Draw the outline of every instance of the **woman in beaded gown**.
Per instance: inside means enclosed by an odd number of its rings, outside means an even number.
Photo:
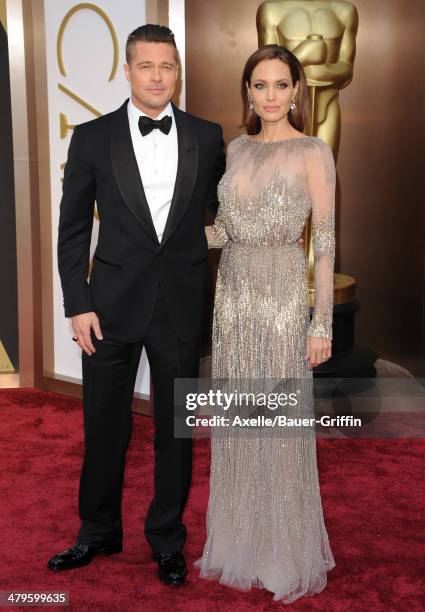
[[[306,81],[302,67],[295,56],[281,46],[267,45],[254,53],[247,61],[242,80],[246,134],[234,139],[228,146],[226,171],[219,184],[219,210],[213,226],[206,227],[209,248],[222,247],[216,287],[213,323],[212,379],[297,379],[301,402],[291,410],[291,418],[300,414],[314,417],[311,368],[329,358],[331,353],[333,296],[335,166],[330,146],[317,137],[303,135],[305,113]],[[195,562],[201,577],[218,580],[222,584],[243,590],[253,587],[265,588],[273,594],[273,599],[289,603],[304,595],[319,593],[326,587],[327,572],[335,566],[324,522],[317,469],[315,428],[300,427],[296,435],[289,435],[283,430],[238,437],[227,428],[212,428],[210,494],[207,515],[207,536],[202,557]],[[312,210],[312,236],[315,265],[315,306],[312,322],[309,317],[306,255],[298,240]]]

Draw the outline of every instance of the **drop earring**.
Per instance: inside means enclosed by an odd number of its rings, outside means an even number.
[[[254,109],[254,105],[253,102],[252,97],[248,95],[248,101],[249,109],[252,110]]]
[[[295,99],[296,98],[292,97],[290,106],[290,110],[293,111],[296,109]]]

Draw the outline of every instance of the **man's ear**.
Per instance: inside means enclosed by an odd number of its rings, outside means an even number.
[[[123,65],[124,73],[124,74],[127,81],[130,81],[130,69],[128,64],[127,63]]]

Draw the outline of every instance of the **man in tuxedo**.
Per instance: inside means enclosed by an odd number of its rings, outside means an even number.
[[[82,350],[85,451],[79,490],[79,510],[81,525],[75,544],[50,559],[47,567],[54,570],[75,568],[89,563],[97,554],[112,554],[122,551],[121,502],[125,461],[132,425],[132,398],[142,347],[146,349],[153,382],[155,436],[154,497],[147,512],[144,531],[158,565],[159,576],[166,584],[183,584],[187,572],[183,551],[187,533],[182,518],[191,480],[192,439],[174,438],[174,378],[198,377],[200,343],[207,288],[207,243],[204,230],[205,206],[217,210],[217,185],[225,166],[222,127],[180,111],[171,101],[178,76],[178,56],[173,34],[168,28],[150,24],[137,28],[127,39],[125,74],[131,85],[131,98],[116,111],[75,127],[65,167],[59,225],[58,262],[64,298],[65,317],[71,317],[75,340]],[[92,224],[95,200],[100,218],[99,235],[89,282],[87,281]]]

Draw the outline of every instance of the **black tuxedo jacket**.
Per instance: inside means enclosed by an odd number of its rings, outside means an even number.
[[[135,157],[129,126],[126,101],[118,110],[74,128],[64,172],[63,195],[61,200],[58,242],[58,263],[64,299],[65,317],[93,311],[98,315],[102,331],[110,337],[130,342],[141,339],[151,316],[160,284],[168,312],[178,337],[186,342],[201,335],[207,290],[207,266],[208,248],[204,230],[206,206],[217,211],[217,185],[225,169],[223,133],[220,125],[200,119],[173,107],[178,137],[178,166],[174,192],[162,240],[158,241]],[[95,200],[100,220],[98,242],[89,281],[88,276],[89,253]]]

